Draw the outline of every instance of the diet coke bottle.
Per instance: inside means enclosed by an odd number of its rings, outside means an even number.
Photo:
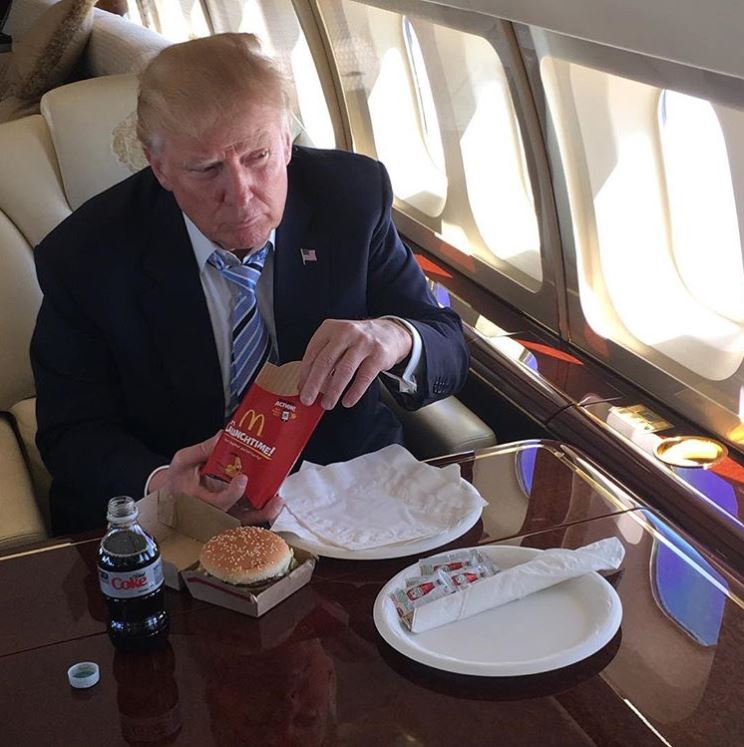
[[[115,497],[108,502],[108,530],[101,543],[98,555],[98,564],[100,583],[108,608],[108,631],[110,639],[117,648],[128,650],[142,650],[165,644],[169,627],[168,616],[164,606],[163,568],[159,550],[155,542],[137,523],[138,507],[131,497]]]

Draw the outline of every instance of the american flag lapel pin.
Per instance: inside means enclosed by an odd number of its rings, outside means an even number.
[[[310,262],[316,262],[317,260],[316,251],[313,249],[300,249],[301,258],[302,260],[303,266]]]

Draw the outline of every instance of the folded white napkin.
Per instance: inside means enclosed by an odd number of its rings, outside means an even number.
[[[286,479],[279,492],[286,506],[271,528],[278,532],[291,532],[317,543],[354,550],[369,549],[440,535],[456,526],[467,516],[487,504],[474,487],[461,478],[458,465],[451,465],[441,469],[419,462],[403,446],[391,445],[371,454],[367,454],[346,462],[302,470]]]
[[[412,632],[418,633],[459,620],[522,598],[541,590],[592,571],[618,569],[624,557],[624,547],[617,538],[613,537],[598,541],[575,550],[561,549],[551,549],[540,553],[534,559],[480,580],[461,590],[414,609],[411,626]]]

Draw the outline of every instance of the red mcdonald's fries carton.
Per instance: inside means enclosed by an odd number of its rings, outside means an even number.
[[[254,507],[261,508],[273,497],[296,461],[313,432],[324,412],[319,402],[307,407],[299,400],[299,381],[300,361],[294,361],[278,367],[268,363],[264,365],[225,428],[208,460],[202,469],[201,474],[228,482],[242,472],[249,478],[244,495]]]

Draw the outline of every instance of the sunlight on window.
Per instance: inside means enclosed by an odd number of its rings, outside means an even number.
[[[444,154],[441,139],[438,119],[432,91],[418,38],[409,19],[404,16],[403,21],[404,38],[414,79],[414,86],[418,99],[419,111],[427,149],[436,167],[441,171],[445,172]]]
[[[210,31],[199,0],[159,0],[155,3],[160,23],[161,33],[171,41],[178,42],[209,35]]]
[[[733,321],[744,322],[744,272],[736,207],[726,146],[720,124],[713,108],[708,101],[672,91],[664,91],[660,97],[659,117],[671,221],[673,252],[678,271],[691,293],[704,305]]]
[[[261,5],[257,0],[244,0],[242,7],[242,17],[239,28],[236,31],[251,33],[257,35],[260,39],[262,43],[262,50],[269,55],[273,55],[277,52],[272,44],[269,32]]]
[[[663,151],[660,146],[659,88],[595,69],[546,57],[540,63],[558,135],[574,222],[581,310],[594,332],[641,353],[665,369],[670,360],[692,373],[712,381],[723,381],[736,374],[744,359],[744,332],[733,312],[744,313],[744,286],[736,217],[725,148],[711,112],[666,111],[667,125],[676,113],[677,123]],[[734,298],[716,299],[716,283],[719,290]],[[709,221],[723,222],[712,229]],[[708,249],[712,239],[717,249]]]
[[[444,207],[447,190],[447,177],[432,160],[424,144],[418,124],[419,118],[411,96],[408,71],[400,51],[395,48],[389,48],[381,61],[379,74],[369,95],[368,101],[375,144],[380,158],[388,168],[396,197],[432,216],[439,215]]]
[[[458,249],[463,253],[469,256],[473,254],[473,248],[467,235],[461,225],[444,220],[441,223],[441,227],[439,232],[437,232],[437,236],[454,247]]]
[[[303,126],[313,146],[321,148],[335,148],[335,137],[332,124],[318,75],[304,34],[300,34],[292,51],[290,59],[298,103]]]
[[[447,163],[463,186],[450,196],[445,215],[452,222],[458,222],[466,233],[472,248],[469,253],[534,294],[540,291],[543,278],[540,230],[522,136],[505,68],[493,44],[487,38],[432,23],[431,36],[438,58],[448,61],[441,71],[443,90],[438,95],[449,103],[446,136]]]
[[[140,25],[145,25],[143,22],[138,5],[137,0],[127,0],[127,16],[131,21]]]
[[[695,301],[681,282],[667,251],[667,239],[660,200],[653,139],[649,133],[629,131],[617,138],[616,145],[616,163],[594,201],[603,275],[617,312],[630,332],[640,341],[678,360],[691,370],[722,379],[732,375],[741,363],[742,337],[740,327]],[[712,354],[718,356],[715,373],[708,366]],[[698,339],[699,347],[680,343],[689,338]]]
[[[508,262],[538,281],[542,281],[542,268],[540,258],[540,239],[534,203],[526,167],[522,142],[508,91],[504,91],[503,81],[487,81],[475,90],[476,109],[460,141],[468,196],[475,220],[486,244],[496,257]]]

